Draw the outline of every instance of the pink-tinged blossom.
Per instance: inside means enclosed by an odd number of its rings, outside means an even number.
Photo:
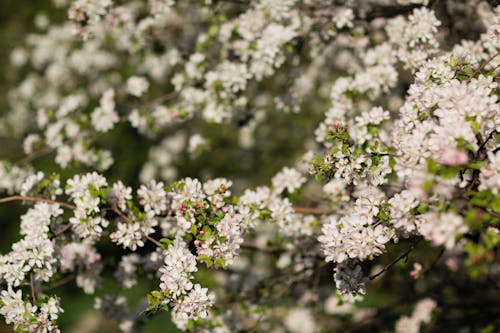
[[[417,225],[418,231],[421,235],[435,245],[438,246],[444,245],[448,250],[455,246],[457,237],[458,237],[468,231],[468,227],[464,223],[463,219],[460,215],[451,212],[443,213],[438,213],[430,212],[419,216],[417,219]]]

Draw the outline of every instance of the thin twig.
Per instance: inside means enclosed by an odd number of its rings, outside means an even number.
[[[492,139],[496,132],[495,130],[494,130],[490,132],[490,133],[487,137],[481,144],[478,149],[477,153],[477,157],[481,157],[479,156],[485,147],[488,142]]]
[[[178,96],[178,92],[174,91],[174,92],[169,93],[158,97],[146,103],[142,104],[137,107],[141,108],[144,108],[162,103],[172,99]]]
[[[30,282],[31,296],[34,302],[35,300],[36,302],[36,296],[34,284],[33,278],[33,274],[34,273],[30,272]]]
[[[56,238],[63,234],[67,231],[72,228],[72,224],[67,224],[67,225],[63,227],[63,228],[58,231],[54,233],[54,238]]]
[[[478,74],[493,60],[499,55],[500,55],[500,51],[499,51],[496,53],[490,58],[481,64],[480,66],[471,76],[466,82],[469,83],[471,80],[473,78]]]
[[[133,223],[133,221],[117,208],[116,207],[112,207],[112,210],[128,223]],[[158,241],[152,237],[148,235],[145,235],[145,238],[153,243],[159,247],[162,247],[162,243]]]
[[[43,202],[53,204],[57,204],[68,209],[75,210],[76,206],[66,203],[44,198],[33,197],[29,196],[23,196],[15,195],[17,196],[13,196],[2,198],[0,199],[0,203],[3,203],[15,201],[22,201]],[[54,238],[57,238],[71,228],[73,226],[70,224],[68,224],[65,226],[60,230],[54,233]]]
[[[443,255],[445,251],[445,248],[442,248],[438,254],[430,264],[429,267],[422,273],[424,274],[428,273],[431,269],[435,267],[435,266],[439,260]]]
[[[49,147],[45,147],[31,154],[26,156],[20,160],[14,163],[17,164],[26,164],[38,158],[48,154],[54,151],[54,148]]]
[[[495,217],[500,218],[500,214],[494,211],[487,209],[487,212],[491,215]]]
[[[112,210],[123,219],[127,222],[129,223],[133,223],[131,219],[126,216],[125,214],[115,207],[112,207]]]
[[[415,248],[419,241],[413,243],[407,250],[393,261],[388,265],[383,268],[382,270],[375,274],[369,277],[370,280],[372,280],[376,278],[384,273],[388,270],[393,266],[404,258],[408,257],[409,253]]]
[[[302,207],[294,207],[294,209],[295,213],[300,214],[305,214],[322,215],[326,215],[333,214],[337,211],[336,210],[329,208],[320,208]]]
[[[145,236],[146,238],[147,239],[155,244],[159,247],[162,247],[162,243],[160,242],[148,235]]]
[[[42,289],[46,290],[50,290],[61,286],[66,284],[70,282],[76,278],[76,275],[72,274],[65,277],[58,281],[56,281],[50,285]]]
[[[76,206],[63,202],[61,202],[49,199],[36,197],[26,196],[15,195],[15,196],[6,197],[0,199],[0,203],[3,203],[15,201],[23,201],[42,202],[54,204],[57,204],[68,209],[75,210]]]
[[[286,249],[280,248],[265,248],[259,247],[255,245],[246,243],[244,243],[240,245],[241,250],[255,251],[264,253],[268,253],[272,254],[281,253],[286,251]]]

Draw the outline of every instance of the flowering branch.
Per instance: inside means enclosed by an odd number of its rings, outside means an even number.
[[[7,101],[13,111],[0,119],[0,132],[13,129],[20,134],[25,157],[16,162],[0,161],[0,190],[13,195],[0,199],[0,203],[19,201],[33,202],[20,218],[20,237],[0,259],[0,315],[20,333],[42,332],[59,333],[56,321],[61,311],[58,298],[41,292],[72,282],[91,295],[114,279],[124,288],[134,288],[142,278],[153,280],[156,287],[148,293],[146,315],[170,310],[172,320],[180,330],[198,332],[266,331],[319,332],[332,325],[320,308],[335,315],[348,308],[342,322],[359,317],[368,282],[395,270],[391,268],[417,251],[430,255],[427,271],[439,263],[444,251],[454,261],[446,262],[462,280],[474,276],[474,282],[496,278],[493,268],[498,262],[500,206],[499,87],[496,75],[500,35],[497,9],[483,1],[453,7],[437,0],[365,1],[229,0],[196,2],[168,0],[78,0],[57,2],[67,8],[69,22],[54,23],[37,16],[37,32],[11,54],[10,60],[24,77],[14,84]],[[242,163],[263,147],[264,158],[277,148],[303,157],[263,181],[232,167],[232,160]],[[140,331],[141,321],[127,308],[125,295],[96,297],[96,307],[106,314],[113,313],[124,333]],[[433,308],[447,303],[424,300],[411,317],[405,316],[395,324],[396,333],[425,330]],[[121,147],[133,140],[149,152],[136,155],[131,163],[122,159]],[[40,171],[30,165],[35,158],[51,153],[56,164],[40,163]],[[303,131],[285,132],[296,126],[314,129],[314,141]],[[420,240],[439,249],[438,256],[417,246]],[[377,330],[391,331],[395,325],[376,319]],[[371,276],[362,267],[374,267],[377,261],[386,264]],[[276,126],[291,113],[300,115],[281,128]],[[388,255],[388,248],[404,239],[409,239]],[[316,186],[312,201],[305,193]],[[215,174],[222,178],[197,180]],[[267,184],[247,189],[245,184]],[[275,165],[262,158],[262,166]],[[220,156],[226,146],[232,151]],[[210,151],[211,141],[218,148]]]

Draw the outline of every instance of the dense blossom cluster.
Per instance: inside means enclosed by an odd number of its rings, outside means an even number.
[[[48,281],[55,272],[54,264],[56,263],[54,247],[49,237],[49,227],[53,219],[63,213],[57,204],[51,205],[44,203],[38,203],[21,217],[21,233],[24,237],[18,242],[12,245],[12,251],[6,255],[0,256],[0,272],[3,279],[12,287],[19,287],[26,278],[26,275],[33,274],[33,278],[43,281]]]
[[[14,324],[14,328],[19,331],[28,332],[53,333],[59,333],[60,331],[57,327],[56,321],[58,318],[60,312],[62,312],[58,299],[51,297],[46,299],[42,306],[39,308],[31,303],[24,300],[21,290],[14,291],[10,289],[8,290],[2,290],[0,298],[0,304],[2,304],[0,312],[5,318],[6,322]]]
[[[59,332],[56,321],[62,309],[49,287],[70,276],[86,294],[96,294],[106,279],[115,278],[123,289],[134,288],[140,279],[152,279],[156,288],[148,294],[140,315],[133,315],[123,295],[96,296],[95,308],[116,321],[123,332],[134,332],[146,316],[169,310],[178,329],[202,332],[265,331],[318,332],[325,314],[351,317],[354,322],[376,316],[376,310],[358,307],[371,281],[387,272],[424,242],[427,252],[438,246],[450,271],[466,267],[475,278],[488,281],[500,278],[496,249],[500,243],[500,109],[498,80],[500,61],[500,8],[478,0],[444,6],[433,0],[349,1],[342,6],[321,0],[189,1],[54,0],[56,6],[66,9],[69,22],[50,24],[40,15],[37,33],[12,52],[11,64],[26,76],[9,94],[10,112],[1,115],[0,132],[18,138],[26,157],[18,162],[0,160],[0,202],[21,201],[30,206],[20,219],[21,239],[13,244],[10,252],[0,255],[0,312],[17,332]],[[273,116],[319,120],[298,149],[303,155],[294,165],[280,166],[274,176],[255,185],[243,177],[217,178],[208,160],[227,144],[227,129],[239,129],[234,144],[247,153],[263,142],[261,128],[274,132]],[[416,332],[433,320],[432,311],[441,305],[427,297],[417,303],[411,316],[404,316],[391,326],[398,332]],[[121,143],[110,142],[109,135],[142,135],[150,151],[133,151],[137,156],[125,156]],[[435,266],[440,257],[429,264],[416,263],[410,275],[419,280]],[[124,163],[141,159],[135,179],[121,178]],[[58,167],[48,170],[35,161],[48,154]],[[198,163],[206,166],[197,178],[187,176]],[[402,248],[408,247],[385,267],[379,264]],[[274,300],[285,294],[295,296],[293,304]],[[467,39],[458,39],[459,29],[470,29]],[[295,133],[287,133],[287,144],[291,143]],[[467,19],[477,22],[468,28]]]

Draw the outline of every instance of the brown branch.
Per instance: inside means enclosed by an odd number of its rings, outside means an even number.
[[[36,296],[34,284],[33,278],[33,274],[34,273],[30,272],[30,282],[31,296],[33,301],[35,302],[36,300]]]
[[[112,207],[112,210],[123,219],[128,223],[133,223],[133,221],[117,208],[116,207]],[[152,237],[148,235],[145,235],[145,238],[153,243],[159,247],[162,247],[162,243],[158,241]]]
[[[63,234],[67,231],[72,228],[72,224],[68,224],[62,228],[58,231],[54,233],[54,238],[56,238]]]
[[[322,215],[326,215],[333,214],[337,211],[336,210],[329,208],[321,208],[303,207],[294,207],[294,209],[295,213],[299,214],[303,214]]]
[[[148,235],[145,236],[146,238],[147,239],[156,245],[161,248],[162,247],[162,243],[160,242]]]
[[[76,274],[72,274],[65,277],[58,281],[56,281],[50,285],[42,289],[46,290],[50,290],[61,286],[66,284],[70,282],[76,278]]]
[[[45,147],[31,154],[26,156],[20,160],[14,163],[17,164],[26,164],[36,159],[45,155],[49,154],[54,151],[54,148],[49,147]]]
[[[493,60],[498,56],[500,55],[500,51],[499,51],[496,53],[491,57],[480,65],[480,66],[471,76],[466,82],[469,83],[472,79],[473,78],[477,75]]]
[[[286,252],[286,249],[282,248],[264,248],[251,244],[244,243],[240,245],[240,248],[243,250],[254,251],[265,253],[275,254],[279,253]]]
[[[66,203],[48,199],[28,196],[23,196],[15,195],[17,196],[12,196],[0,199],[0,203],[10,202],[15,201],[23,201],[42,202],[54,204],[57,204],[68,209],[75,210],[76,206]],[[128,217],[115,207],[112,207],[112,210],[122,218],[129,223],[133,223]],[[70,223],[54,234],[54,238],[59,236],[71,228],[73,226]],[[151,237],[147,235],[145,237],[150,241],[160,247],[163,245],[160,242]]]
[[[477,153],[477,157],[481,157],[479,155],[481,154],[486,145],[493,137],[496,132],[495,130],[494,130],[490,132],[490,133],[487,137],[481,144],[478,149]]]
[[[43,202],[53,204],[57,204],[62,207],[73,210],[77,209],[76,208],[76,206],[63,202],[53,200],[44,198],[33,197],[29,196],[23,196],[15,195],[17,196],[13,196],[2,198],[0,199],[0,203],[3,203],[15,201],[24,201],[39,202]],[[63,234],[70,229],[71,229],[72,225],[68,224],[63,227],[63,228],[53,234],[54,238],[56,238]]]
[[[403,5],[393,6],[382,5],[373,8],[375,9],[368,13],[364,16],[360,17],[360,19],[370,22],[378,18],[392,18],[401,15],[406,15],[411,13],[414,9],[422,7],[422,5],[416,4],[410,4],[412,5],[401,6]]]
[[[129,223],[133,223],[131,219],[126,216],[125,214],[115,207],[110,208],[118,215],[127,222]]]
[[[491,215],[495,217],[500,218],[500,214],[494,211],[487,209],[486,211]]]
[[[57,204],[62,207],[73,210],[77,209],[76,208],[76,206],[63,202],[61,202],[49,199],[36,197],[15,195],[15,196],[6,197],[0,199],[0,203],[3,203],[15,201],[26,201],[39,202],[43,202],[53,204]]]
[[[172,99],[178,96],[178,92],[176,91],[169,93],[158,97],[146,103],[136,106],[139,108],[145,108],[151,106],[153,106]]]
[[[250,1],[240,0],[217,0],[217,2],[223,2],[230,3],[238,5],[249,5],[250,3]]]
[[[438,254],[433,260],[430,264],[428,268],[422,273],[425,274],[427,273],[434,268],[440,259],[443,255],[445,251],[445,248],[442,248]]]
[[[369,277],[369,280],[373,280],[387,271],[393,266],[397,263],[403,259],[408,257],[409,254],[413,251],[417,244],[418,244],[419,240],[414,243],[402,254],[394,260],[389,264],[382,269],[382,270],[375,274]]]

